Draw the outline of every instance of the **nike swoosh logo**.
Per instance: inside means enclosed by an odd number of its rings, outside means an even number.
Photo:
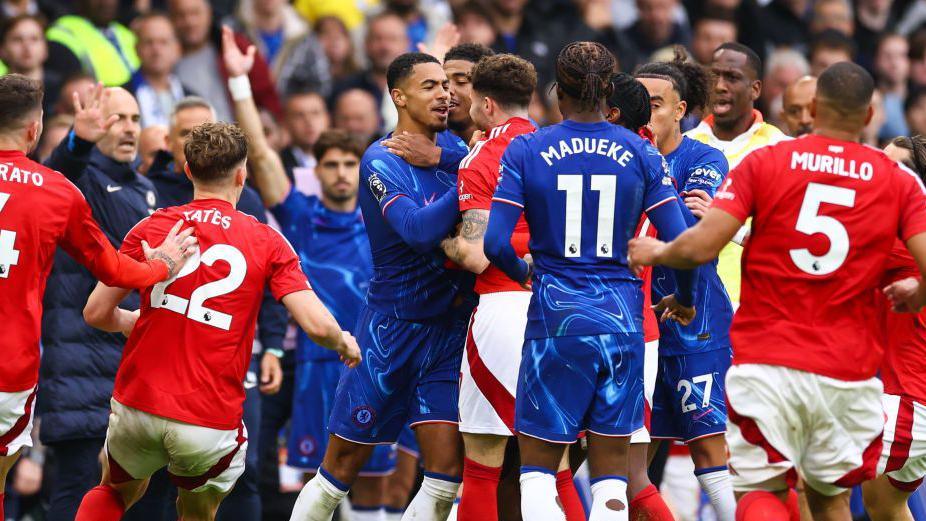
[[[107,187],[106,188],[109,193],[112,193],[120,190],[124,187],[120,186],[107,185]]]

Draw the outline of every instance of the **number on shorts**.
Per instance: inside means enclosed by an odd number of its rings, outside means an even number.
[[[201,253],[197,252],[190,258],[174,280],[160,283],[153,287],[151,295],[151,307],[166,309],[186,316],[192,320],[227,331],[231,327],[232,316],[204,306],[206,300],[233,292],[240,286],[245,277],[247,265],[244,255],[235,247],[224,244],[216,244]],[[203,263],[211,267],[216,261],[224,261],[230,266],[229,274],[221,279],[203,284],[192,292],[189,300],[167,293],[167,289],[173,282],[194,272]]]
[[[850,242],[846,228],[834,217],[819,215],[821,202],[850,208],[854,206],[856,191],[851,189],[816,183],[808,183],[796,225],[796,230],[807,235],[822,234],[826,236],[830,244],[829,250],[821,256],[813,255],[807,248],[791,249],[789,253],[792,260],[799,269],[812,275],[827,275],[837,270],[844,262],[848,254]]]
[[[681,399],[681,409],[683,413],[691,412],[697,409],[699,405],[687,403],[692,393],[693,384],[699,384],[704,383],[705,385],[701,407],[705,408],[709,406],[713,382],[713,377],[712,373],[702,375],[696,376],[689,381],[685,379],[679,381],[677,387],[677,391],[685,390]]]
[[[14,245],[16,237],[16,232],[11,230],[0,230],[0,278],[8,278],[12,266],[18,265],[19,257],[19,251],[15,249]],[[1,212],[11,196],[7,193],[0,193],[0,210]]]
[[[563,174],[557,176],[557,189],[566,192],[564,257],[581,257],[582,229],[582,206],[583,176],[574,174],[567,175]],[[599,192],[599,199],[595,249],[597,257],[613,258],[613,231],[616,193],[616,176],[608,175],[591,175],[590,180],[590,189]]]

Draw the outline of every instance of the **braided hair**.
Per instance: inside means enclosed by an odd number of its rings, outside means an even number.
[[[644,64],[637,68],[634,74],[635,78],[651,78],[662,79],[670,82],[681,100],[686,102],[686,110],[684,116],[704,109],[708,102],[710,93],[710,82],[708,73],[704,68],[697,64],[689,62],[687,52],[680,46],[676,46],[674,58],[672,62],[652,62]]]
[[[901,162],[906,166],[912,170],[922,179],[926,178],[926,137],[919,135],[913,136],[902,136],[894,138],[891,143],[896,147],[910,151],[909,157]]]
[[[608,107],[620,109],[620,117],[615,123],[643,136],[650,137],[641,133],[641,129],[646,129],[651,117],[651,103],[649,94],[644,85],[629,74],[623,73],[617,73],[612,78],[613,91],[608,100]]]
[[[570,43],[557,55],[555,75],[558,87],[566,94],[579,102],[579,109],[583,111],[594,111],[600,107],[601,101],[609,97],[613,90],[610,79],[616,69],[617,61],[613,54],[602,45],[595,42],[582,41]]]

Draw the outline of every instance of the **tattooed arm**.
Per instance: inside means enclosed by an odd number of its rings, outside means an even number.
[[[483,251],[483,241],[489,219],[489,210],[471,209],[463,212],[462,221],[459,233],[455,236],[446,238],[442,241],[441,246],[448,258],[467,270],[477,274],[481,273],[488,267],[489,262]]]

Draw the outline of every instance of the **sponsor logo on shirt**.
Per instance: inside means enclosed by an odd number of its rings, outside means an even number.
[[[723,176],[719,172],[712,168],[704,167],[698,167],[691,175],[689,179],[689,183],[694,183],[715,186],[720,182]]]
[[[459,196],[458,198],[460,202],[468,200],[472,198],[472,194],[465,193],[464,186],[464,181],[460,180],[458,188]]]
[[[368,182],[369,188],[372,194],[377,201],[381,203],[387,192],[385,185],[381,180],[375,172],[369,176]]]
[[[122,189],[122,186],[115,185],[111,185],[107,184],[106,188],[108,193],[113,193],[118,191]]]

